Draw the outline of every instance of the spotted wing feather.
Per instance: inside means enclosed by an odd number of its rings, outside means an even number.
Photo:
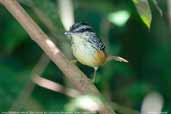
[[[96,34],[94,34],[90,35],[90,38],[88,39],[88,43],[89,41],[93,46],[94,47],[101,50],[105,50],[105,46],[103,42],[98,38],[97,38]]]

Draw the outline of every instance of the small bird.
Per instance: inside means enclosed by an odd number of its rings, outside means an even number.
[[[98,70],[99,66],[103,65],[106,62],[110,60],[114,60],[122,62],[128,62],[127,60],[121,57],[117,56],[112,56],[107,54],[105,50],[105,46],[103,42],[99,39],[94,31],[93,31],[92,27],[85,23],[78,22],[78,23],[73,24],[68,31],[63,34],[67,35],[71,40],[71,43],[73,54],[77,60],[81,63],[90,67],[93,67],[94,69],[93,82],[95,81],[96,71]]]

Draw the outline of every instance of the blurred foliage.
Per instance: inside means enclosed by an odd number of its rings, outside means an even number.
[[[163,111],[171,111],[171,67],[171,33],[169,29],[168,19],[167,2],[166,0],[156,0],[163,13],[161,17],[156,8],[156,4],[150,4],[151,11],[153,18],[153,20],[146,23],[149,27],[150,23],[151,25],[150,31],[146,28],[140,18],[138,13],[147,13],[147,19],[149,14],[149,8],[141,8],[141,12],[137,6],[134,6],[133,2],[128,0],[73,0],[75,17],[76,21],[84,21],[92,25],[97,34],[106,44],[106,51],[114,55],[119,55],[126,58],[129,62],[128,64],[111,61],[107,63],[100,68],[97,73],[97,81],[96,86],[102,93],[106,97],[111,101],[127,107],[140,111],[141,105],[144,98],[148,93],[155,91],[159,92],[164,98],[164,107]],[[14,104],[27,83],[31,80],[31,72],[33,68],[39,60],[43,52],[34,42],[30,40],[28,35],[13,17],[8,12],[4,7],[0,6],[0,52],[0,111],[8,111],[11,107]],[[30,2],[32,0],[19,0],[22,5],[26,10],[41,27],[56,43],[67,56],[68,58],[72,58],[69,47],[69,41],[63,34],[65,31],[60,20],[57,4],[56,0],[34,0]],[[62,94],[53,92],[49,90],[40,87],[36,85],[29,98],[19,110],[26,111],[65,111],[66,107],[73,102],[73,99]],[[59,69],[51,62],[41,76],[61,84],[67,85],[64,80],[63,75]],[[120,11],[124,11],[129,12],[129,17],[122,26],[118,26],[107,18],[110,16]],[[35,13],[35,8],[39,9],[51,22],[56,29],[52,31],[42,22],[41,18]],[[93,71],[93,69],[77,63],[81,70],[91,78]],[[108,26],[106,28],[106,22]],[[104,37],[101,37],[102,33]]]
[[[150,28],[152,19],[152,16],[150,8],[148,1],[149,0],[132,0],[136,7],[139,14],[141,18],[148,28]]]

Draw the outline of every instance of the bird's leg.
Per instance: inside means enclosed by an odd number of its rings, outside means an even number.
[[[69,63],[73,64],[77,63],[77,60],[75,59],[73,59],[69,61],[71,62]]]
[[[94,67],[94,71],[92,81],[95,82],[96,78],[96,73],[98,69],[98,67]]]

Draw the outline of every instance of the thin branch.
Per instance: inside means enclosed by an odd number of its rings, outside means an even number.
[[[32,78],[33,82],[36,84],[49,90],[51,90],[55,92],[61,93],[69,97],[76,98],[80,96],[80,94],[77,90],[70,88],[64,86],[60,84],[44,78],[37,75],[37,76]],[[112,102],[112,107],[117,111],[123,114],[139,114],[141,113],[137,111],[127,107],[123,106],[120,105]]]
[[[29,35],[32,40],[36,42],[49,57],[59,68],[64,74],[68,80],[72,83],[75,88],[80,91],[81,94],[90,94],[94,95],[101,96],[101,95],[94,85],[92,83],[86,76],[86,75],[79,70],[79,68],[69,62],[69,61],[64,55],[55,45],[48,37],[40,28],[32,19],[20,5],[16,0],[0,0],[0,4],[1,2],[7,9],[16,19],[22,26]],[[110,106],[105,102],[104,101],[103,108],[100,109],[100,113],[103,114],[115,114]]]
[[[46,14],[46,13],[41,10],[34,5],[32,5],[31,8],[36,15],[39,19],[46,27],[49,31],[50,35],[52,36],[51,40],[56,44],[62,44],[60,43],[66,41],[66,40],[63,36],[65,35],[63,34],[62,33],[62,29],[57,29],[60,27],[56,27],[54,24]]]
[[[80,94],[77,90],[69,88],[67,88],[57,83],[44,78],[37,75],[38,76],[33,77],[32,80],[34,83],[40,86],[49,90],[51,90],[55,92],[61,93],[67,96],[72,97],[76,97],[80,95]]]
[[[168,19],[169,23],[170,31],[171,29],[171,0],[167,0],[167,2],[168,8],[167,6],[168,10],[168,15],[169,21]]]

